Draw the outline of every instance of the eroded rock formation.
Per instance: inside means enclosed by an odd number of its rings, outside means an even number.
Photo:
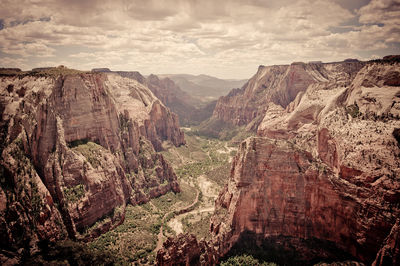
[[[299,94],[303,93],[308,89],[311,84],[325,84],[330,80],[335,79],[334,86],[344,86],[349,84],[357,71],[362,67],[363,63],[357,61],[355,62],[344,62],[327,64],[317,63],[294,63],[290,65],[260,66],[256,74],[240,89],[232,90],[227,96],[221,97],[218,101],[215,109],[212,118],[238,126],[247,125],[249,129],[256,130],[265,115],[267,110],[274,109],[274,106],[278,106],[283,109],[287,108],[289,104],[293,102]]]
[[[396,140],[397,130],[400,126],[399,114],[400,90],[395,81],[399,74],[400,64],[395,61],[384,60],[365,63],[356,61],[327,64],[297,64],[286,67],[262,67],[251,81],[255,84],[262,78],[261,70],[276,71],[276,80],[273,75],[265,80],[266,88],[258,98],[263,99],[263,108],[243,113],[243,106],[236,109],[230,104],[232,117],[219,117],[235,123],[251,124],[258,115],[262,117],[257,128],[258,137],[249,138],[241,144],[239,151],[233,162],[230,179],[216,201],[216,210],[211,223],[212,242],[208,243],[216,258],[220,259],[244,250],[265,259],[287,264],[309,263],[354,259],[367,264],[386,265],[397,265],[400,256],[399,247],[398,220],[400,216],[400,150]],[[287,78],[282,73],[295,66],[295,73],[308,73],[298,86],[291,86],[289,81],[281,82]],[[251,85],[242,90],[233,92],[228,101],[232,103],[252,99],[252,94],[248,97],[242,96],[250,91]],[[259,89],[263,86],[251,86]]]
[[[184,136],[180,130],[176,115],[170,112],[154,95],[147,87],[133,80],[111,73],[80,73],[53,77],[39,72],[0,77],[1,127],[1,161],[0,218],[1,263],[14,263],[37,248],[36,243],[41,240],[55,240],[67,237],[83,239],[91,238],[121,223],[124,218],[125,205],[141,203],[172,190],[178,193],[179,189],[175,174],[162,155],[154,152],[161,149],[161,142],[167,140],[178,146],[184,143]],[[98,221],[98,226],[89,228]]]
[[[167,77],[161,78],[152,74],[147,77],[142,76],[139,72],[120,71],[116,71],[116,73],[123,77],[127,77],[136,80],[149,88],[158,99],[173,112],[177,114],[181,125],[190,125],[197,124],[210,117],[215,106],[215,101],[203,106],[199,106],[201,105],[200,101],[194,98],[188,93],[182,90],[174,81]]]
[[[169,238],[164,242],[163,247],[157,254],[157,259],[158,265],[207,265],[215,263],[215,258],[213,252],[204,240],[198,241],[194,235],[185,235],[181,234],[176,238]]]

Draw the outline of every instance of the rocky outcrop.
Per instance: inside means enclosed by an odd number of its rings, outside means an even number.
[[[289,104],[293,102],[297,96],[303,94],[308,88],[318,84],[327,87],[326,83],[331,82],[335,87],[348,85],[354,76],[364,63],[357,61],[355,62],[344,62],[325,64],[319,62],[315,63],[294,63],[290,65],[266,66],[260,66],[256,74],[239,90],[233,90],[226,96],[220,98],[213,113],[212,119],[217,119],[230,124],[238,126],[247,125],[249,129],[257,130],[258,126],[266,114],[267,110],[274,109],[274,106],[279,106],[283,109],[290,109]]]
[[[369,182],[361,183],[360,173],[349,172],[346,179],[342,173],[335,175],[331,168],[316,159],[309,153],[284,140],[278,141],[259,137],[250,139],[241,144],[239,154],[233,162],[231,178],[228,185],[220,195],[216,203],[218,213],[228,213],[223,216],[214,216],[211,228],[217,240],[219,256],[223,256],[233,249],[238,248],[246,237],[251,236],[252,241],[262,243],[267,257],[272,255],[276,261],[286,263],[344,259],[354,257],[364,262],[371,263],[379,249],[380,245],[384,240],[400,213],[391,200],[385,200],[385,195],[396,194],[399,190],[399,184],[384,188],[376,184],[372,186]],[[265,243],[274,243],[274,249],[278,249],[284,256],[272,252]],[[382,191],[381,197],[377,196],[377,191]],[[350,179],[358,178],[358,184]]]
[[[260,243],[275,242],[286,252],[294,252],[298,255],[292,259],[304,261],[327,259],[341,259],[347,257],[340,250],[365,263],[372,263],[381,246],[385,241],[400,214],[400,209],[396,204],[400,199],[400,171],[397,155],[399,151],[392,134],[393,130],[399,126],[397,102],[400,88],[385,85],[385,77],[392,77],[392,73],[399,68],[398,64],[369,63],[360,70],[344,78],[333,74],[342,72],[348,63],[332,65],[326,82],[311,84],[304,93],[300,93],[286,109],[276,107],[268,110],[258,129],[258,134],[263,137],[248,140],[242,144],[240,152],[233,164],[230,182],[220,196],[216,206],[227,211],[225,218],[215,217],[211,228],[218,239],[220,257],[239,244],[241,237],[250,235]],[[317,247],[314,242],[312,238],[320,241]],[[278,256],[278,262],[286,259]]]
[[[398,265],[400,261],[400,220],[398,219],[395,224],[392,228],[390,233],[386,239],[385,239],[383,247],[380,249],[375,260],[372,265]]]
[[[285,106],[282,101],[290,94],[264,92],[260,98],[265,97],[267,106],[258,128],[258,137],[249,138],[241,144],[237,155],[233,161],[230,179],[216,201],[216,209],[211,225],[212,241],[208,243],[216,258],[220,259],[244,251],[264,260],[287,264],[306,264],[328,261],[357,260],[367,264],[386,265],[398,265],[398,219],[400,215],[400,170],[399,157],[400,151],[396,138],[400,122],[398,118],[400,87],[388,84],[386,80],[394,77],[399,68],[398,62],[382,60],[367,63],[353,62],[325,64],[316,67],[321,76],[311,75],[315,80],[303,91],[299,91],[292,101]],[[234,91],[232,97],[238,100],[244,91]],[[281,91],[281,87],[274,87],[276,91]]]
[[[209,265],[215,263],[213,253],[208,245],[202,239],[199,243],[194,235],[186,235],[180,234],[176,239],[172,238],[168,238],[163,245],[164,248],[160,250],[157,254],[157,265],[161,265],[165,266],[170,265]]]
[[[185,125],[189,125],[198,124],[211,116],[214,105],[210,109],[208,105],[202,107],[199,106],[199,102],[186,92],[181,89],[175,82],[167,77],[161,78],[152,74],[147,77],[142,76],[139,72],[133,71],[134,72],[122,71],[117,71],[115,72],[123,77],[131,78],[148,87],[161,102],[173,112],[178,115],[180,124]]]
[[[19,259],[34,252],[38,241],[45,240],[53,241],[68,237],[72,238],[87,239],[116,226],[123,221],[126,203],[138,204],[171,191],[179,192],[179,186],[172,168],[156,150],[160,150],[162,141],[167,140],[178,146],[184,143],[184,138],[175,115],[168,110],[152,93],[147,87],[131,79],[124,78],[116,74],[90,73],[82,73],[54,76],[36,73],[2,77],[0,81],[1,125],[1,147],[2,158],[0,162],[1,180],[0,200],[1,212],[0,230],[1,234],[1,261],[5,263],[17,263]],[[61,72],[65,69],[54,68],[53,72]],[[89,228],[96,223],[95,227]]]

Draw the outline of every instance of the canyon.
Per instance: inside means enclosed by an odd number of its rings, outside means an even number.
[[[241,143],[237,154],[233,161],[229,180],[216,201],[216,209],[210,224],[211,241],[205,242],[182,235],[175,240],[171,238],[159,252],[157,257],[159,265],[170,265],[177,261],[186,264],[215,264],[222,259],[245,251],[263,260],[271,260],[281,264],[311,264],[323,261],[354,260],[373,265],[397,265],[400,258],[398,226],[400,214],[400,168],[398,135],[400,103],[400,72],[399,57],[393,56],[370,62],[362,62],[355,60],[333,63],[295,63],[283,66],[260,66],[256,74],[241,89],[232,91],[218,101],[211,119],[236,126],[242,126],[258,134]],[[185,257],[185,250],[190,250]]]
[[[188,82],[216,82],[206,76],[164,75],[144,76],[134,71],[111,71],[107,69],[93,69],[90,73],[61,67],[37,69],[27,72],[11,69],[0,71],[1,154],[0,171],[0,263],[8,265],[20,264],[41,251],[46,243],[59,243],[69,239],[88,246],[101,253],[113,252],[121,256],[118,263],[172,265],[216,265],[238,255],[249,254],[260,261],[289,265],[308,265],[331,262],[382,265],[398,265],[400,259],[400,56],[390,56],[366,62],[350,59],[340,62],[296,62],[289,65],[260,66],[255,74],[240,89],[234,88],[226,95],[207,105],[199,104],[199,96],[182,87]],[[237,86],[244,81],[230,81]]]
[[[201,79],[192,85],[188,86],[187,79],[191,77],[190,75],[158,75],[151,74],[146,77],[135,71],[112,71],[107,68],[100,68],[96,69],[92,69],[92,72],[115,73],[123,77],[133,79],[137,81],[150,89],[157,98],[167,107],[173,112],[178,115],[179,121],[181,126],[190,126],[197,125],[211,116],[215,107],[216,101],[214,98],[207,98],[211,89],[214,94],[219,95],[225,91],[217,86],[223,84],[221,85],[229,86],[231,82],[210,77],[204,81]],[[200,85],[208,80],[212,80],[211,85],[208,83],[211,87],[205,87]],[[187,87],[193,88],[188,91]],[[181,84],[181,80],[186,81]],[[217,84],[215,85],[215,80],[217,80]]]

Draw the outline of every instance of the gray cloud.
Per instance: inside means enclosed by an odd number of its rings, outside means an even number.
[[[399,40],[400,34],[400,0],[374,0],[337,1],[320,0],[282,1],[240,0],[223,1],[207,0],[90,0],[86,1],[76,0],[28,0],[14,1],[2,0],[0,4],[0,19],[2,23],[0,35],[1,66],[18,65],[24,68],[28,68],[52,64],[57,65],[61,64],[82,69],[89,69],[93,67],[109,67],[113,69],[138,70],[147,73],[175,72],[204,73],[225,77],[233,77],[243,78],[251,76],[259,64],[280,64],[295,61],[321,60],[326,61],[341,60],[348,57],[358,57],[364,60],[377,55],[381,56],[390,47],[400,52]]]

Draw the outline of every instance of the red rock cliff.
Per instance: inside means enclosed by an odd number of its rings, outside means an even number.
[[[99,231],[94,228],[84,235],[84,229],[89,227],[105,216],[111,217],[111,221],[104,220],[102,228],[110,228],[122,222],[126,203],[137,204],[163,194],[170,190],[179,191],[179,187],[172,169],[160,154],[156,154],[154,150],[160,150],[162,141],[167,140],[178,146],[184,143],[184,137],[176,118],[151,92],[147,87],[135,81],[112,74],[75,74],[55,77],[36,75],[1,77],[0,82],[2,144],[0,206],[1,217],[0,228],[2,242],[0,247],[8,252],[2,252],[1,261],[5,262],[13,258],[17,259],[34,248],[37,241],[43,239],[54,240],[67,237],[74,238],[89,238],[95,236]]]
[[[269,99],[258,129],[258,135],[243,142],[233,162],[229,181],[216,202],[216,209],[210,228],[214,238],[209,244],[214,256],[220,259],[240,251],[253,252],[267,260],[274,260],[283,264],[304,263],[308,264],[326,260],[337,260],[354,259],[367,264],[384,265],[396,265],[400,259],[398,226],[400,194],[400,149],[396,137],[400,122],[399,118],[400,88],[395,81],[400,74],[398,62],[375,61],[367,63],[352,62],[325,64],[319,67],[318,72],[307,72],[315,79],[303,92],[299,92],[286,107],[275,99],[289,99],[284,97],[273,98],[267,90],[259,98]],[[159,252],[161,262],[175,253],[171,249],[165,253]],[[239,100],[247,90],[243,90],[226,97]],[[236,116],[227,118],[236,123]],[[282,87],[276,86],[275,90],[280,92]],[[244,114],[239,107],[237,112]],[[283,72],[277,72],[278,78]]]
[[[242,143],[239,152],[233,163],[231,177],[228,184],[216,202],[216,213],[227,213],[223,216],[214,216],[211,228],[221,256],[226,255],[232,247],[239,245],[244,237],[249,234],[260,242],[265,241],[281,247],[286,254],[296,251],[296,260],[307,261],[329,259],[343,259],[336,249],[330,249],[332,245],[364,262],[372,262],[400,212],[390,200],[385,200],[383,195],[397,194],[399,190],[399,184],[389,188],[380,186],[373,188],[367,184],[356,185],[336,175],[324,164],[320,163],[308,153],[285,141],[277,141],[266,138],[251,138]],[[377,190],[386,190],[382,196],[377,196]],[[314,238],[320,241],[318,245],[313,242]],[[282,262],[286,258],[276,258]]]
[[[331,64],[313,63],[294,63],[290,65],[266,66],[260,66],[256,74],[239,90],[233,90],[226,96],[221,97],[218,101],[212,117],[212,119],[218,119],[230,124],[239,126],[251,124],[252,129],[256,129],[264,116],[267,110],[272,108],[271,104],[280,106],[284,109],[295,100],[298,95],[306,91],[309,86],[316,83],[322,85],[337,76],[341,76],[344,80],[335,79],[336,86],[346,81],[348,84],[362,66],[362,62],[340,62]]]

